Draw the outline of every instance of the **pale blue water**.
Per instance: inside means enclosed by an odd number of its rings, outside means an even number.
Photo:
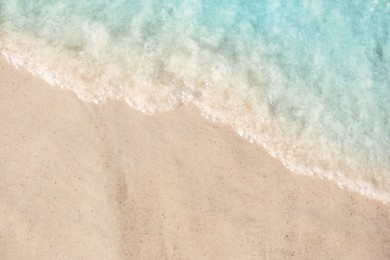
[[[24,67],[54,85],[72,89],[81,99],[98,102],[113,99],[124,99],[131,107],[148,113],[172,109],[183,103],[193,103],[199,107],[205,116],[232,125],[239,133],[264,146],[273,155],[281,159],[287,167],[298,173],[314,174],[338,182],[340,186],[389,202],[390,194],[390,2],[385,0],[320,0],[316,1],[214,0],[145,0],[63,0],[0,0],[0,51],[13,64]]]

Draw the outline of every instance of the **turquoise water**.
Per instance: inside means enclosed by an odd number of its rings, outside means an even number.
[[[146,113],[171,110],[184,103],[192,103],[199,107],[205,117],[230,125],[246,138],[263,146],[294,172],[315,175],[337,182],[340,186],[390,203],[390,89],[390,3],[385,0],[347,0],[289,1],[241,0],[209,1],[201,0],[110,0],[63,0],[0,0],[0,51],[7,60],[17,66],[21,66],[40,76],[53,85],[71,89],[83,100],[98,102],[114,99],[123,99],[132,107]]]

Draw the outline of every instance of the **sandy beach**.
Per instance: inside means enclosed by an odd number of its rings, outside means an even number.
[[[173,111],[149,116],[132,110],[122,101],[113,101],[99,105],[82,102],[71,92],[51,86],[22,70],[16,70],[1,59],[0,71],[0,259],[390,259],[390,206],[363,196],[340,189],[333,183],[316,178],[290,173],[278,160],[273,158],[264,150],[240,137],[231,128],[204,120],[193,106],[183,106]]]

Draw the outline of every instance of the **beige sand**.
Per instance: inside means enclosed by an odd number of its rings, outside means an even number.
[[[202,120],[194,107],[181,107],[175,111],[148,116],[131,110],[122,102],[111,102],[102,105],[88,104],[77,99],[73,93],[52,87],[22,71],[17,71],[1,60],[0,85],[0,259],[313,259],[390,259],[390,207],[362,196],[344,191],[332,183],[311,177],[295,175],[287,171],[279,161],[269,156],[263,149],[242,139],[229,128]]]

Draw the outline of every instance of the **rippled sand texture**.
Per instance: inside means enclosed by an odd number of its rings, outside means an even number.
[[[332,183],[315,178],[291,174],[275,159],[257,145],[251,144],[237,135],[231,128],[204,121],[194,107],[183,106],[174,111],[147,116],[131,110],[122,102],[115,101],[100,105],[82,102],[71,93],[54,88],[20,70],[16,71],[1,60],[0,78],[0,259],[268,259],[390,259],[390,208],[380,202],[340,189]]]

